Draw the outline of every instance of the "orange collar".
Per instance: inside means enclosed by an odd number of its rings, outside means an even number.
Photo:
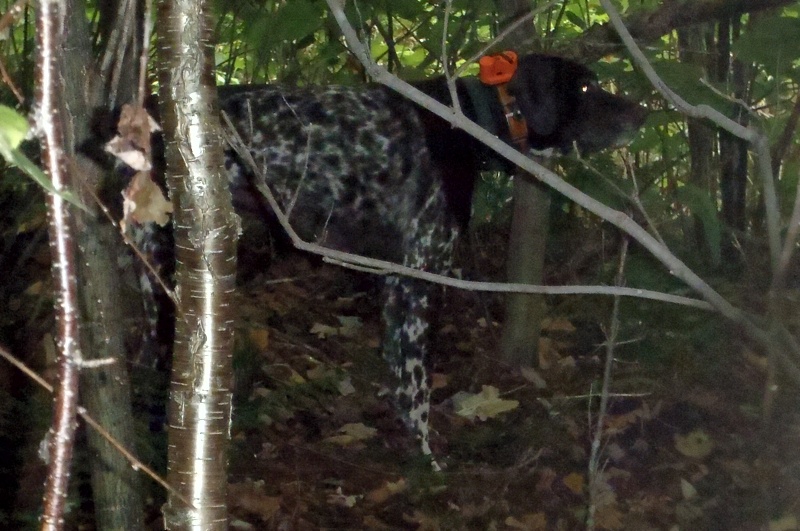
[[[500,54],[481,57],[479,61],[480,70],[479,78],[483,84],[497,87],[498,98],[503,108],[503,112],[507,122],[510,136],[512,141],[522,153],[528,152],[528,130],[526,120],[516,103],[516,98],[508,93],[507,85],[515,73],[518,65],[518,55],[512,51],[507,51]]]

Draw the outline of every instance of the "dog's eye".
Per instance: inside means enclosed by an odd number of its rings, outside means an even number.
[[[587,93],[598,88],[599,88],[599,83],[595,80],[590,80],[582,83],[580,89],[582,93]]]

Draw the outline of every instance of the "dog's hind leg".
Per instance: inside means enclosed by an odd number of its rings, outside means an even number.
[[[385,335],[384,346],[384,355],[398,381],[396,394],[399,408],[407,425],[419,440],[423,454],[431,456],[429,423],[430,407],[430,345],[432,309],[436,308],[441,301],[442,286],[415,278],[391,276],[386,278],[384,312]],[[447,214],[442,195],[434,194],[428,199],[406,228],[403,244],[404,251],[404,265],[418,269],[444,274],[450,270],[453,246],[457,233],[456,225]],[[434,469],[440,469],[433,460]]]
[[[431,290],[438,288],[420,280],[392,276],[386,278],[385,293],[386,297],[383,314],[386,329],[383,350],[383,354],[397,380],[396,396],[398,408],[407,426],[419,440],[423,454],[431,455],[429,440],[430,389],[429,360],[429,338],[430,334],[429,311]]]

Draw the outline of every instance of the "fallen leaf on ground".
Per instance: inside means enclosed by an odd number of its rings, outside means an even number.
[[[504,521],[505,525],[512,529],[523,531],[542,531],[547,529],[547,519],[545,513],[533,513],[522,516],[520,519],[510,516]]]
[[[433,373],[431,377],[432,382],[431,383],[431,391],[444,388],[449,384],[449,375],[442,373]]]
[[[403,515],[403,520],[409,523],[417,524],[419,526],[417,531],[439,531],[441,528],[441,524],[437,518],[427,515],[417,510],[411,516],[407,515]]]
[[[543,370],[548,370],[554,367],[558,363],[561,358],[561,356],[555,346],[555,342],[551,338],[541,337],[538,342],[538,367]]]
[[[389,498],[394,495],[405,491],[408,487],[407,483],[404,478],[400,478],[397,482],[386,482],[381,486],[367,494],[367,499],[371,502],[378,504],[384,503]]]
[[[312,334],[316,335],[320,339],[325,339],[329,336],[333,336],[338,335],[339,331],[337,327],[332,326],[319,323],[314,323],[309,331]]]
[[[345,337],[354,337],[363,326],[363,324],[360,318],[356,316],[336,316],[340,323],[339,334]]]
[[[481,393],[476,394],[464,393],[464,392],[456,394],[453,398],[454,408],[457,415],[467,418],[484,420],[495,417],[501,413],[518,408],[519,402],[515,400],[499,399],[499,390],[492,386],[483,386]]]
[[[800,526],[798,523],[797,518],[793,515],[787,515],[783,517],[776,520],[771,520],[768,527],[769,531],[792,531],[797,530]]]
[[[698,429],[691,432],[684,436],[676,434],[674,438],[675,442],[675,446],[678,451],[685,456],[695,458],[703,458],[709,455],[713,449],[714,443],[710,436],[703,430]]]
[[[228,495],[229,505],[257,515],[264,521],[270,520],[280,509],[281,496],[269,496],[262,492],[263,485],[258,482],[231,483],[228,487]]]
[[[261,351],[267,350],[269,343],[269,333],[268,329],[264,328],[253,328],[248,331],[248,338],[255,348]]]
[[[346,424],[339,429],[339,435],[332,436],[323,440],[326,442],[346,446],[354,443],[372,438],[377,434],[377,429],[369,427],[361,423],[349,423],[351,424]]]
[[[337,389],[342,396],[348,396],[356,392],[356,390],[352,383],[352,382],[349,376],[339,382],[337,385]]]
[[[622,514],[616,505],[606,505],[608,506],[598,507],[595,513],[595,523],[597,528],[612,530],[621,529],[623,528],[622,518]]]
[[[351,508],[355,506],[359,499],[363,497],[362,495],[344,495],[341,487],[337,487],[336,492],[328,495],[327,500],[329,504],[338,506],[342,507]]]
[[[376,517],[371,515],[364,516],[363,523],[364,529],[372,531],[393,531],[397,528],[385,523]]]
[[[687,500],[697,497],[697,491],[695,487],[688,481],[682,478],[681,479],[681,490],[683,498]]]
[[[530,367],[522,367],[520,370],[522,376],[528,381],[534,384],[535,388],[539,390],[547,388],[547,384],[545,380],[534,368]]]
[[[582,494],[585,486],[585,482],[584,478],[582,474],[575,473],[571,473],[565,477],[562,481],[565,486],[575,494]]]

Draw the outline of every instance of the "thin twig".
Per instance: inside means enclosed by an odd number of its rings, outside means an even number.
[[[587,528],[592,531],[595,526],[594,519],[597,507],[597,493],[601,480],[599,476],[600,466],[600,452],[604,429],[604,424],[608,408],[614,355],[620,324],[619,315],[620,297],[614,297],[610,328],[606,341],[606,351],[600,401],[588,465],[589,495],[589,508],[587,520]],[[621,287],[624,283],[624,274],[629,242],[628,238],[624,238],[620,252],[619,264],[615,282],[616,286]],[[591,411],[591,400],[588,405]]]
[[[10,34],[10,29],[7,29],[15,18],[22,13],[29,0],[17,0],[0,18],[0,34]],[[20,89],[15,84],[6,70],[4,62],[0,60],[0,74],[3,80],[11,90],[20,104],[24,103],[24,98]]]
[[[642,289],[600,286],[540,286],[525,284],[482,282],[468,281],[420,270],[384,260],[375,259],[332,249],[316,244],[304,241],[294,230],[266,182],[263,172],[258,166],[227,115],[222,112],[223,122],[227,125],[225,133],[226,139],[242,161],[255,177],[254,185],[271,207],[278,221],[289,237],[296,248],[322,256],[344,267],[379,274],[399,274],[465,290],[510,293],[562,294],[582,294],[628,296],[678,304],[710,311],[713,307],[707,302],[696,299]]]
[[[187,504],[187,507],[194,508],[189,500],[182,495],[153,470],[137,458],[129,451],[109,432],[92,417],[87,412],[85,408],[79,406],[77,411],[79,416],[91,427],[96,431],[128,460],[134,470],[140,470],[182,501]],[[0,345],[0,356],[17,368],[41,387],[51,394],[54,392],[53,386],[37,373],[3,347]]]
[[[475,54],[464,62],[460,68],[455,71],[455,76],[461,75],[469,66],[475,62],[490,49],[502,42],[505,38],[516,30],[521,25],[531,20],[539,14],[549,10],[559,4],[561,0],[555,0],[533,9],[528,13],[522,16],[512,23],[499,33],[497,37],[484,46]]]

